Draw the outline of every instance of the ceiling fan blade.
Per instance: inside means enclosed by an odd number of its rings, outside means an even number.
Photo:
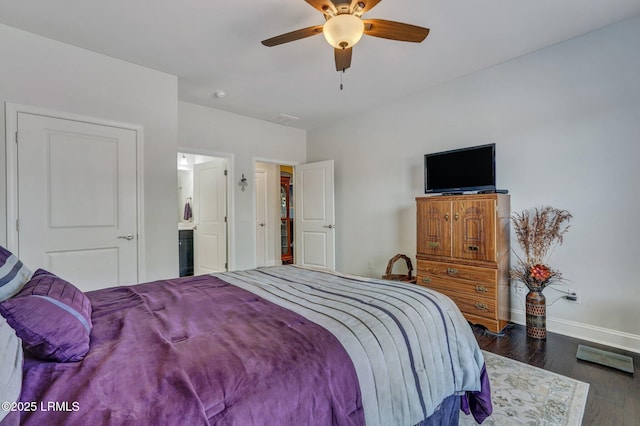
[[[335,13],[337,13],[336,7],[335,7],[334,3],[330,0],[305,0],[306,2],[316,9],[325,14],[327,10],[331,10]]]
[[[364,13],[376,6],[381,0],[352,0],[351,3],[350,10],[353,11],[354,9],[358,4],[359,3],[363,3],[364,5],[361,10],[360,14]]]
[[[364,19],[365,28],[364,33],[371,36],[401,41],[415,42],[418,43],[423,41],[429,33],[429,29],[404,23],[378,19]]]
[[[334,52],[336,67],[336,71],[343,71],[350,67],[352,56],[352,48],[345,49],[335,48]]]
[[[318,34],[322,33],[323,25],[316,25],[318,26],[313,26],[283,34],[264,40],[261,43],[266,46],[270,47],[293,41],[312,36]]]

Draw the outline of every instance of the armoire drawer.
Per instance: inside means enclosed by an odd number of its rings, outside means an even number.
[[[449,263],[418,260],[417,283],[434,289],[454,291],[470,295],[475,295],[495,299],[497,294],[497,271],[494,269],[483,268]]]
[[[457,305],[461,312],[474,315],[493,319],[497,318],[497,308],[495,299],[462,295],[460,293],[443,290],[438,290],[452,299]]]

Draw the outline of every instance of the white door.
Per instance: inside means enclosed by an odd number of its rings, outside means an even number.
[[[256,187],[256,267],[267,266],[267,245],[268,241],[267,236],[267,221],[268,201],[267,193],[268,189],[267,180],[267,171],[263,169],[257,169],[255,177]]]
[[[194,172],[193,220],[195,225],[194,234],[194,274],[199,275],[216,272],[227,271],[227,243],[226,190],[227,186],[226,179],[226,159],[219,158],[208,162],[194,165]]]
[[[335,269],[335,222],[334,199],[334,160],[323,161],[323,162],[304,164],[295,167],[295,234],[295,260],[296,264]]]
[[[84,291],[138,282],[137,180],[137,132],[133,130],[22,112],[18,112],[17,124],[18,134],[17,154],[18,250],[20,259],[33,270],[42,267],[66,279]]]

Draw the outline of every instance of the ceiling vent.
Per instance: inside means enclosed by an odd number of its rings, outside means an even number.
[[[278,115],[269,120],[269,121],[280,124],[285,125],[289,125],[293,124],[299,120],[299,119],[300,118],[282,113]]]

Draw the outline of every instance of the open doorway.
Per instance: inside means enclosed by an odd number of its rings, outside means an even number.
[[[225,158],[179,152],[177,156],[178,174],[178,198],[177,207],[179,240],[179,276],[200,275],[215,272],[220,272],[228,270],[227,215],[227,170],[228,160]]]
[[[293,166],[268,162],[255,161],[256,214],[256,267],[295,263],[294,254],[294,237],[295,215],[293,192],[294,191]]]
[[[280,216],[280,226],[281,234],[280,238],[281,258],[282,264],[293,264],[294,262],[294,196],[293,191],[294,187],[293,172],[293,167],[281,165],[280,168],[280,192],[279,196]]]
[[[256,231],[256,267],[283,263],[283,255],[291,254],[285,258],[285,262],[328,269],[335,269],[335,237],[336,231],[334,201],[334,163],[332,159],[318,162],[292,165],[255,161]],[[281,177],[290,177],[288,190],[283,187]],[[289,218],[285,217],[285,212],[289,212]],[[290,237],[285,233],[288,229]],[[289,194],[288,201],[285,194]]]

